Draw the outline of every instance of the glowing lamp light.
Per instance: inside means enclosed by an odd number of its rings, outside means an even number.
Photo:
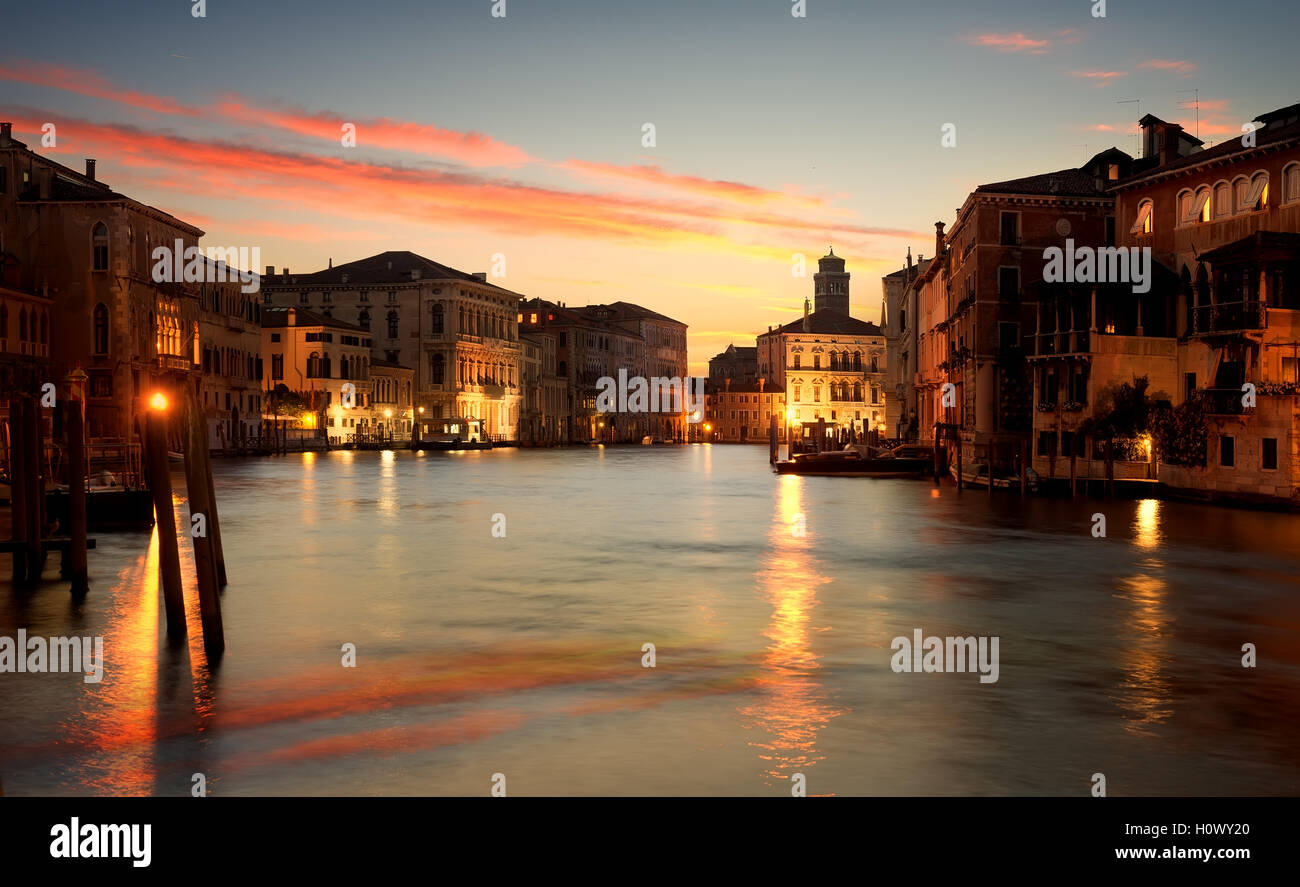
[[[151,398],[149,402],[151,408],[155,410],[162,411],[167,409],[168,403],[166,396],[161,392],[156,392]]]
[[[390,419],[392,417],[392,413],[391,409],[384,409],[384,415],[386,419]]]
[[[706,423],[704,427],[705,431],[707,432],[711,432],[712,428],[711,424],[707,423]]]

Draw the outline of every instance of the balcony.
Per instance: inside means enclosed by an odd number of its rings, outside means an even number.
[[[1092,342],[1090,332],[1086,330],[1075,330],[1066,332],[1039,333],[1033,336],[1034,342],[1030,357],[1062,356],[1080,354],[1089,354]]]
[[[1193,306],[1191,310],[1191,323],[1190,336],[1208,336],[1243,333],[1264,328],[1264,310],[1261,302],[1256,300]]]
[[[159,354],[157,357],[157,363],[160,368],[166,370],[177,370],[187,372],[192,371],[195,367],[190,358],[183,355],[177,355]]]
[[[1253,412],[1253,408],[1248,408],[1243,405],[1243,392],[1240,388],[1212,389],[1201,389],[1204,400],[1205,412],[1210,415],[1221,416],[1232,416],[1243,415]]]

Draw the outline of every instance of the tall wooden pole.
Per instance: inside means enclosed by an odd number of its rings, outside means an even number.
[[[208,505],[208,530],[212,545],[212,552],[215,564],[218,588],[223,588],[228,584],[226,570],[211,463],[211,457],[206,428],[206,423],[196,397],[191,394],[189,399],[197,416],[197,438],[200,456],[205,475],[209,500]]]
[[[206,423],[193,392],[188,392],[183,409],[183,448],[191,528],[190,535],[195,556],[196,574],[205,650],[210,662],[221,655],[225,645],[218,589],[218,577],[213,537],[215,512],[212,492],[210,471],[204,460],[207,448]],[[195,516],[202,515],[203,535],[195,535]]]
[[[964,479],[963,448],[959,439],[956,451],[957,481],[957,488],[960,492],[964,487]]]
[[[181,576],[172,498],[172,485],[169,471],[165,416],[161,411],[149,410],[146,419],[146,454],[155,513],[155,526],[159,541],[159,560],[169,636],[175,638],[184,637],[187,632],[183,602]]]
[[[1024,440],[1019,440],[1018,445],[1019,477],[1020,485],[1020,493],[1023,499],[1027,494],[1027,478],[1028,460],[1026,452],[1026,446]]]
[[[65,401],[65,424],[69,471],[69,501],[68,510],[70,546],[68,558],[72,594],[79,596],[88,593],[86,486],[87,470],[84,425],[84,402],[78,398],[70,398]]]
[[[43,513],[43,484],[42,480],[40,412],[39,401],[34,397],[25,397],[23,411],[27,500],[26,577],[29,584],[35,584],[40,581],[43,569],[42,546],[41,542],[44,530]]]
[[[11,537],[14,542],[25,542],[27,538],[27,517],[26,454],[23,411],[24,401],[20,398],[14,398],[10,400],[9,431],[10,472]],[[26,581],[26,552],[24,547],[15,547],[12,557],[12,580],[15,587]]]

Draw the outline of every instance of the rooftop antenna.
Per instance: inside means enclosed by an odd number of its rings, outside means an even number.
[[[1195,135],[1199,140],[1199,89],[1178,90],[1178,92],[1184,94],[1189,92],[1194,94],[1194,99],[1192,100],[1196,115],[1195,120]],[[1180,100],[1179,107],[1185,107],[1187,100]]]
[[[1124,104],[1133,103],[1137,104],[1137,111],[1139,119],[1141,118],[1140,99],[1135,99],[1133,100],[1123,100],[1115,102],[1118,104]],[[1129,135],[1136,141],[1138,133],[1134,132]],[[1137,150],[1135,147],[1134,154],[1137,154]]]

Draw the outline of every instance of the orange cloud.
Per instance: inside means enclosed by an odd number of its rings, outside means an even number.
[[[0,79],[48,87],[112,101],[156,113],[198,116],[199,111],[185,106],[176,100],[115,87],[92,72],[36,62],[20,61],[12,65],[0,63]]]
[[[354,225],[369,219],[430,226],[445,218],[457,225],[516,235],[550,235],[707,249],[788,261],[792,245],[833,237],[852,246],[866,236],[918,237],[917,231],[834,224],[778,213],[742,212],[685,201],[547,188],[485,175],[385,165],[209,140],[196,140],[132,126],[75,121],[76,140],[60,145],[59,153],[77,153],[90,144],[101,161],[102,178],[109,181],[114,163],[133,169],[161,171],[172,192],[219,200],[242,200],[271,205],[278,210],[307,211],[346,218]],[[15,119],[15,130],[37,132],[44,112],[33,112],[36,116]]]
[[[1105,85],[1120,77],[1126,76],[1126,72],[1116,71],[1076,71],[1071,72],[1072,76],[1091,80],[1095,82],[1099,85]]]
[[[357,118],[330,111],[311,113],[298,109],[278,109],[254,105],[236,97],[227,97],[216,104],[214,111],[229,120],[271,127],[331,142],[340,146],[344,123],[354,124],[357,147],[373,147],[422,155],[446,158],[471,167],[516,166],[529,162],[533,159],[521,148],[498,141],[480,133],[449,130],[426,124],[382,118]]]
[[[1090,131],[1109,132],[1114,131],[1116,127],[1106,124],[1102,124],[1098,123],[1085,128]]]
[[[1005,52],[1029,52],[1033,54],[1041,54],[1046,52],[1051,42],[1045,39],[1032,38],[1022,33],[1018,32],[1009,34],[986,33],[970,37],[967,42],[977,46],[990,47]]]
[[[1191,61],[1181,60],[1153,59],[1139,63],[1138,67],[1143,69],[1169,71],[1186,77],[1197,70],[1197,65]]]
[[[784,200],[798,202],[808,206],[822,207],[826,202],[819,198],[776,191],[742,183],[669,173],[654,165],[620,165],[571,159],[556,166],[575,173],[598,178],[613,178],[689,192],[707,197],[714,197],[747,203],[760,203]]]

